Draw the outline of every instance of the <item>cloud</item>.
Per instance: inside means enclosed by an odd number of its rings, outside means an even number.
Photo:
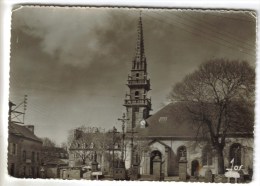
[[[132,9],[46,7],[25,7],[13,13],[12,28],[10,99],[22,97],[24,93],[30,96],[30,104],[45,110],[45,115],[29,106],[27,121],[36,125],[40,132],[45,135],[50,135],[49,128],[55,126],[58,131],[60,127],[64,128],[63,135],[58,136],[63,139],[66,135],[65,130],[73,127],[75,123],[80,123],[84,120],[92,119],[94,124],[99,123],[109,128],[121,114],[123,98],[127,88],[125,84],[131,67],[131,63],[134,56],[139,12]],[[228,19],[224,19],[207,14],[189,13],[192,19],[187,20],[179,17],[184,17],[180,10],[170,14],[163,11],[147,10],[142,12],[146,55],[148,66],[148,72],[151,79],[152,90],[151,90],[153,110],[157,111],[169,93],[171,86],[196,69],[199,64],[212,57],[216,58],[221,57],[232,59],[248,60],[250,58],[242,52],[230,49],[209,40],[203,34],[195,35],[190,32],[207,31],[204,25],[208,22],[216,27],[218,31],[228,31],[243,41],[252,43],[255,39],[254,26],[249,27],[247,22],[240,22]],[[195,19],[205,20],[203,24],[194,24]],[[176,19],[184,21],[186,25],[178,23]],[[55,131],[52,137],[57,137]]]
[[[13,28],[22,30],[26,34],[41,39],[41,50],[45,53],[58,60],[58,62],[69,64],[76,66],[87,66],[94,62],[97,56],[95,55],[103,56],[108,55],[114,48],[115,40],[112,44],[112,38],[106,38],[105,36],[112,31],[120,35],[120,32],[123,27],[121,26],[117,28],[113,27],[116,17],[112,15],[109,9],[100,11],[99,9],[93,8],[70,8],[69,10],[65,8],[44,8],[26,7],[13,13]]]

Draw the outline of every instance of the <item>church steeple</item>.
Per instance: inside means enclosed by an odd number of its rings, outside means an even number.
[[[129,93],[126,94],[124,105],[126,108],[128,120],[127,123],[126,130],[129,131],[133,130],[134,127],[140,126],[140,122],[148,117],[151,109],[151,100],[147,96],[148,92],[150,89],[150,81],[147,76],[147,67],[144,46],[143,27],[141,13],[140,15],[137,27],[137,38],[136,45],[135,54],[134,58],[132,62],[132,68],[130,74],[128,77],[127,85],[129,88]]]
[[[137,37],[136,48],[136,52],[134,57],[132,69],[138,70],[139,69],[145,69],[146,71],[146,60],[145,56],[144,43],[143,31],[142,20],[141,13],[140,11],[140,15],[138,23],[137,32]]]
[[[147,67],[145,54],[144,45],[143,27],[141,13],[140,15],[137,27],[137,38],[134,58],[133,58],[132,62],[132,66],[129,76],[128,74],[127,85],[129,89],[126,95],[124,102],[124,106],[126,107],[127,120],[126,123],[126,131],[132,133],[137,129],[135,128],[142,127],[140,128],[146,127],[145,118],[146,120],[149,116],[151,108],[151,98],[148,98],[148,92],[150,89],[150,80],[147,75]],[[127,139],[130,139],[126,157],[126,167],[129,168],[133,163],[134,150],[133,145],[133,136]]]

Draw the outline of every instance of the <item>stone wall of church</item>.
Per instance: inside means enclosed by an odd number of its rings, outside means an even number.
[[[144,107],[138,107],[138,111],[137,109],[136,111],[134,107],[129,107],[127,112],[126,114],[128,119],[130,119],[126,122],[127,124],[126,129],[127,131],[131,131],[132,127],[132,123],[133,124],[133,128],[135,128],[135,127],[140,125],[140,123],[144,118],[144,109],[147,109]],[[135,112],[134,113],[134,114],[131,113]],[[134,122],[134,123],[131,122],[135,121]]]
[[[203,161],[203,148],[205,148],[206,143],[199,143],[199,144],[194,141],[184,140],[159,140],[161,141],[156,141],[150,144],[150,152],[143,155],[141,162],[140,171],[141,174],[148,175],[150,174],[151,158],[151,153],[155,151],[159,151],[162,156],[162,173],[166,176],[178,176],[179,167],[178,160],[178,149],[184,146],[186,150],[187,166],[187,174],[190,176],[194,176],[195,174],[201,176],[205,176],[205,171],[210,168],[213,174],[217,174],[218,170],[218,159],[213,152],[210,163],[205,164]],[[226,141],[226,146],[224,150],[224,160],[226,168],[230,167],[230,159],[231,161],[230,152],[231,146],[234,144],[241,144],[241,165],[243,165],[243,169],[246,174],[249,169],[253,167],[253,138],[227,138]]]
[[[231,163],[230,165],[231,158],[230,160],[230,149],[233,143],[234,144],[241,144],[241,165],[243,165],[243,168],[245,172],[249,170],[247,169],[253,168],[253,152],[254,142],[253,138],[227,138],[226,141],[226,146],[223,153],[225,158],[224,160],[225,164],[226,167],[230,167]]]
[[[186,147],[187,168],[187,174],[190,175],[191,173],[191,162],[195,160],[197,160],[199,163],[200,166],[201,150],[202,149],[195,145],[193,141],[175,140],[164,140],[163,143],[170,147],[168,153],[168,175],[171,176],[177,176],[179,172],[178,153],[177,153],[179,148],[182,147]]]

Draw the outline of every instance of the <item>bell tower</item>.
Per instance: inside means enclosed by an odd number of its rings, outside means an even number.
[[[142,120],[147,118],[151,109],[151,97],[150,100],[147,96],[147,94],[150,89],[150,81],[147,76],[147,65],[144,48],[144,41],[143,34],[142,19],[141,14],[138,22],[137,35],[137,39],[135,51],[135,55],[132,62],[132,67],[129,75],[128,76],[127,85],[130,91],[126,95],[124,102],[124,106],[126,107],[126,111],[128,120],[127,122],[126,131],[133,131],[134,128],[139,125]]]

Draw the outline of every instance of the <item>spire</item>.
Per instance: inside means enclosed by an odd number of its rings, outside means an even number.
[[[140,15],[138,23],[137,34],[139,35],[137,35],[136,52],[135,57],[134,59],[135,63],[139,63],[141,68],[146,66],[144,49],[144,40],[143,36],[142,19],[141,12],[140,10]]]

